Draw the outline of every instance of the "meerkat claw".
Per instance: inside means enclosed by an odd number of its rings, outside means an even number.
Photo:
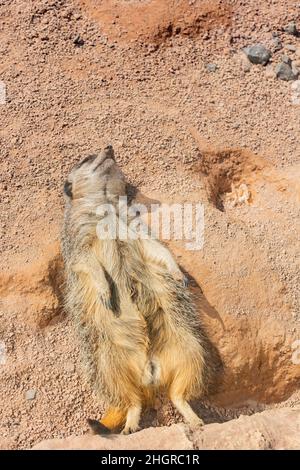
[[[121,433],[123,435],[127,435],[132,434],[140,430],[140,427],[139,426],[129,427],[126,426]]]
[[[189,281],[187,277],[181,271],[177,271],[172,273],[173,278],[180,283],[182,283],[183,287],[188,287]]]

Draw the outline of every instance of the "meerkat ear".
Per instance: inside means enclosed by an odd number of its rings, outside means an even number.
[[[86,157],[77,165],[77,169],[78,169],[83,165],[86,163],[92,163],[97,157],[97,155],[95,154],[91,154]]]
[[[67,180],[66,179],[64,186],[64,193],[69,197],[72,199],[73,197],[72,187],[72,183]]]

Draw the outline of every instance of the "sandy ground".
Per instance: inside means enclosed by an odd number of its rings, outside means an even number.
[[[288,404],[300,403],[296,393],[299,368],[287,371],[283,356],[287,354],[288,344],[299,337],[299,168],[299,128],[300,108],[291,104],[291,83],[274,79],[269,67],[248,64],[240,48],[260,41],[272,50],[271,68],[285,54],[299,61],[300,39],[282,31],[290,21],[300,21],[297,1],[239,1],[158,1],[24,0],[0,0],[0,78],[6,85],[7,103],[0,106],[1,178],[1,282],[0,339],[5,342],[7,363],[0,366],[0,407],[3,447],[24,448],[46,438],[86,432],[86,417],[99,417],[102,408],[81,376],[78,361],[78,347],[68,320],[61,312],[45,326],[36,321],[40,306],[39,290],[29,303],[15,294],[21,285],[24,294],[29,273],[37,260],[48,258],[50,246],[58,241],[63,207],[62,184],[73,163],[111,142],[121,166],[129,182],[149,197],[164,201],[184,201],[203,200],[207,208],[205,248],[196,259],[174,243],[174,249],[182,265],[201,285],[206,297],[216,310],[231,315],[231,329],[245,318],[255,318],[251,327],[245,324],[238,334],[264,338],[267,345],[244,371],[242,385],[236,385],[236,393],[228,392],[228,403],[239,405],[237,409],[209,404],[195,404],[207,422],[228,420],[240,413],[263,409],[266,402],[289,399]],[[180,419],[168,403],[157,413],[148,413],[143,425],[170,424]],[[234,190],[245,183],[251,192],[250,204],[233,206]],[[266,363],[261,372],[266,378],[259,386],[255,380],[260,362]],[[226,351],[228,339],[219,331],[216,341]],[[274,33],[281,39],[284,48],[275,52]],[[32,389],[36,391],[34,400],[26,400],[25,392]],[[16,278],[22,271],[28,274],[21,281]],[[216,64],[215,71],[208,71],[207,64]],[[233,354],[227,361],[236,361]]]

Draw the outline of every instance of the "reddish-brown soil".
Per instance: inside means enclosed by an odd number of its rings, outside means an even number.
[[[119,42],[129,42],[135,40],[160,44],[168,38],[178,35],[186,35],[190,37],[205,36],[219,27],[225,27],[230,25],[231,14],[232,10],[229,2],[223,0],[203,1],[196,0],[192,1],[186,0],[139,0],[135,1],[97,0],[79,0],[79,2],[90,17],[95,19],[108,37]]]
[[[7,103],[0,106],[1,216],[0,339],[6,347],[6,363],[0,365],[1,447],[25,448],[43,439],[84,433],[87,429],[86,417],[99,417],[103,408],[81,376],[78,346],[68,319],[62,310],[62,267],[58,243],[63,211],[62,185],[69,169],[81,158],[108,143],[113,144],[119,162],[128,180],[145,196],[160,201],[203,202],[205,206],[205,243],[202,250],[190,253],[181,242],[169,243],[179,262],[189,275],[208,336],[223,362],[223,373],[219,369],[215,385],[208,400],[193,404],[207,422],[225,421],[241,413],[251,413],[269,406],[293,406],[299,402],[299,365],[292,362],[293,342],[300,339],[299,278],[299,212],[300,190],[299,136],[300,107],[292,105],[290,83],[274,79],[268,67],[248,65],[240,48],[260,41],[272,50],[272,67],[285,53],[297,62],[297,53],[286,48],[290,44],[300,48],[300,39],[282,31],[290,21],[296,21],[300,30],[297,2],[289,0],[240,1],[160,1],[16,0],[0,1],[0,78],[7,86]],[[170,424],[181,419],[166,402],[157,414],[149,412],[144,419],[143,426]],[[243,203],[235,203],[243,184],[250,194]],[[274,52],[273,32],[281,38],[284,49]],[[36,392],[34,400],[26,400],[25,393],[33,388]],[[208,71],[207,64],[216,64],[215,72]]]

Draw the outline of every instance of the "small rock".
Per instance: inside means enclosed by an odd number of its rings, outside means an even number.
[[[291,96],[291,103],[294,105],[299,106],[300,104],[300,80],[297,80],[296,82],[295,80],[291,86],[292,95]]]
[[[295,22],[290,22],[284,29],[285,32],[289,34],[294,36],[298,36],[298,32],[297,27]]]
[[[299,106],[300,104],[300,98],[299,98],[296,96],[292,96],[292,104],[295,106]]]
[[[293,64],[298,68],[300,68],[300,59],[298,59],[294,61],[293,60]]]
[[[75,46],[80,47],[82,47],[84,45],[84,41],[79,35],[77,36],[76,37],[73,42]]]
[[[296,52],[297,48],[295,45],[291,44],[287,44],[285,47],[286,49],[292,52]]]
[[[276,52],[282,49],[283,47],[282,43],[279,37],[274,37],[273,39],[273,43],[274,47],[273,45],[274,52]]]
[[[212,63],[208,63],[206,66],[206,69],[210,72],[215,72],[218,68],[216,64]]]
[[[296,96],[293,95],[291,101],[294,106],[299,106],[300,104],[300,97]]]
[[[300,71],[299,68],[295,62],[292,62],[291,66],[292,68],[293,73],[298,76]]]
[[[291,60],[287,55],[283,55],[281,59],[283,63],[290,65],[291,65],[292,61]]]
[[[26,400],[34,400],[36,396],[36,390],[32,389],[26,391],[25,396]]]
[[[294,93],[295,92],[299,93],[300,96],[300,80],[296,80],[298,81],[294,81],[291,85],[291,89]]]
[[[259,64],[266,65],[270,59],[271,58],[271,54],[269,50],[265,48],[266,47],[261,44],[257,44],[244,48],[243,50],[252,64]]]
[[[283,62],[279,64],[278,64],[275,69],[276,77],[282,80],[287,81],[295,80],[298,78],[299,72],[295,73],[292,68],[289,64]]]

